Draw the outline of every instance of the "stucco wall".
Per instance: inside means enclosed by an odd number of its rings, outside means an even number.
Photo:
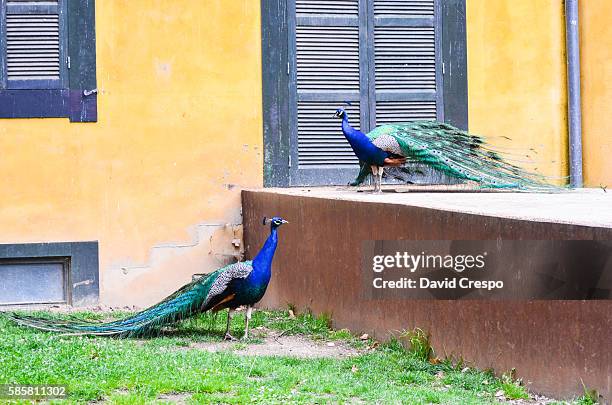
[[[96,2],[98,101],[99,122],[92,124],[70,123],[65,119],[0,120],[0,188],[3,192],[0,207],[0,243],[47,241],[100,240],[101,301],[107,304],[149,304],[189,279],[192,273],[208,271],[239,251],[230,242],[241,237],[241,229],[230,225],[240,223],[240,187],[262,185],[262,155],[260,21],[259,2],[250,0],[211,0],[196,2],[185,0],[104,0]]]
[[[469,125],[469,131],[487,136],[507,136],[513,140],[493,139],[494,143],[511,149],[508,151],[515,154],[535,147],[537,153],[528,158],[517,156],[518,163],[552,177],[567,176],[567,151],[566,92],[564,14],[562,1],[558,0],[467,0],[467,34]]]
[[[231,242],[241,236],[239,188],[262,185],[261,59],[259,2],[251,0],[208,0],[203,2],[160,0],[98,0],[96,22],[99,123],[89,124],[69,123],[67,119],[0,120],[0,186],[3,191],[0,207],[0,243],[100,240],[101,300],[107,304],[149,304],[189,279],[191,274],[210,270],[240,251]],[[517,157],[521,164],[551,176],[567,176],[567,146],[563,8],[561,0],[519,0],[467,0],[468,70],[470,131],[489,136],[509,136],[513,142],[498,138],[493,142],[522,151],[534,147],[538,153],[529,158]],[[606,0],[581,1],[585,166],[586,181],[589,186],[612,183],[610,164],[612,119],[606,112],[611,95],[609,46],[612,32],[606,21],[612,7]]]
[[[612,3],[608,0],[589,0],[579,2],[581,46],[581,73],[583,120],[583,141],[585,185],[592,187],[607,186],[612,189],[612,123],[612,115],[611,111],[612,99],[612,27],[609,22],[612,14]]]

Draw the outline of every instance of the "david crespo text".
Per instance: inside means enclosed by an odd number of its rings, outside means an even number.
[[[416,254],[405,252],[397,252],[391,255],[379,255],[373,256],[372,269],[375,273],[381,273],[390,269],[407,271],[413,273],[421,269],[436,270],[452,270],[459,273],[469,270],[481,270],[485,268],[487,252],[476,255],[453,255],[427,254],[423,252]],[[457,278],[432,279],[422,276],[417,278],[405,277],[392,280],[386,280],[382,277],[375,277],[372,282],[375,289],[480,289],[491,290],[503,288],[504,284],[502,280],[472,280],[467,277]]]
[[[442,280],[432,280],[426,277],[422,277],[415,279],[403,277],[397,280],[386,280],[379,277],[373,279],[373,287],[377,289],[416,289],[420,288],[427,289],[484,289],[489,290],[502,289],[504,285],[503,281],[497,280],[471,280],[466,277],[460,278],[446,278]]]
[[[486,300],[612,300],[612,240],[516,240],[496,239],[492,240],[371,240],[363,241],[361,267],[363,295],[375,299],[428,299],[451,300],[467,299]]]

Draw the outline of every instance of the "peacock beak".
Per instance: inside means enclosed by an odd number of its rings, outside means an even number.
[[[282,221],[281,219],[281,223],[286,224],[290,223],[288,222],[290,221],[287,221],[283,219]]]

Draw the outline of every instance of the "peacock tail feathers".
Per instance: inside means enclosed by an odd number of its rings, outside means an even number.
[[[549,184],[546,177],[526,170],[514,164],[511,154],[501,151],[490,144],[486,138],[466,132],[448,124],[435,121],[414,121],[403,123],[381,125],[366,135],[375,143],[387,145],[385,149],[406,157],[407,163],[424,164],[452,178],[476,182],[483,188],[533,190],[553,190],[561,188]],[[360,184],[370,172],[369,166],[363,165],[358,176],[353,185]]]
[[[59,332],[67,334],[104,336],[121,337],[119,338],[148,336],[159,332],[160,328],[169,325],[210,309],[211,299],[217,294],[220,287],[224,288],[229,278],[237,269],[244,273],[246,268],[252,268],[252,262],[243,262],[226,266],[187,284],[155,305],[126,318],[115,321],[101,323],[77,319],[69,320],[61,320],[11,313],[5,314],[8,318],[21,325],[47,331]]]

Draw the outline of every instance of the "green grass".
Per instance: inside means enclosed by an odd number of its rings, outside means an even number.
[[[152,402],[165,393],[186,393],[188,403],[330,403],[347,402],[427,404],[432,403],[455,404],[476,404],[495,403],[495,393],[503,390],[510,399],[526,397],[525,389],[510,379],[500,379],[491,374],[447,361],[433,361],[428,344],[422,331],[407,335],[414,349],[409,351],[396,339],[354,357],[342,359],[301,359],[286,357],[252,357],[240,356],[231,350],[213,353],[195,349],[184,350],[193,342],[220,341],[225,323],[225,315],[221,314],[215,319],[207,315],[185,322],[157,337],[144,340],[124,340],[56,335],[18,327],[0,316],[0,384],[66,384],[72,402],[84,402],[106,398],[116,403],[135,404]],[[307,335],[314,339],[344,341],[358,348],[373,346],[372,340],[361,341],[346,330],[331,331],[329,317],[303,314],[291,319],[286,312],[256,311],[253,315],[252,327],[263,326],[290,334]],[[238,337],[243,327],[243,317],[241,313],[232,320],[232,332]],[[82,313],[88,319],[99,319],[109,314]],[[255,344],[259,339],[254,339],[243,344]]]

